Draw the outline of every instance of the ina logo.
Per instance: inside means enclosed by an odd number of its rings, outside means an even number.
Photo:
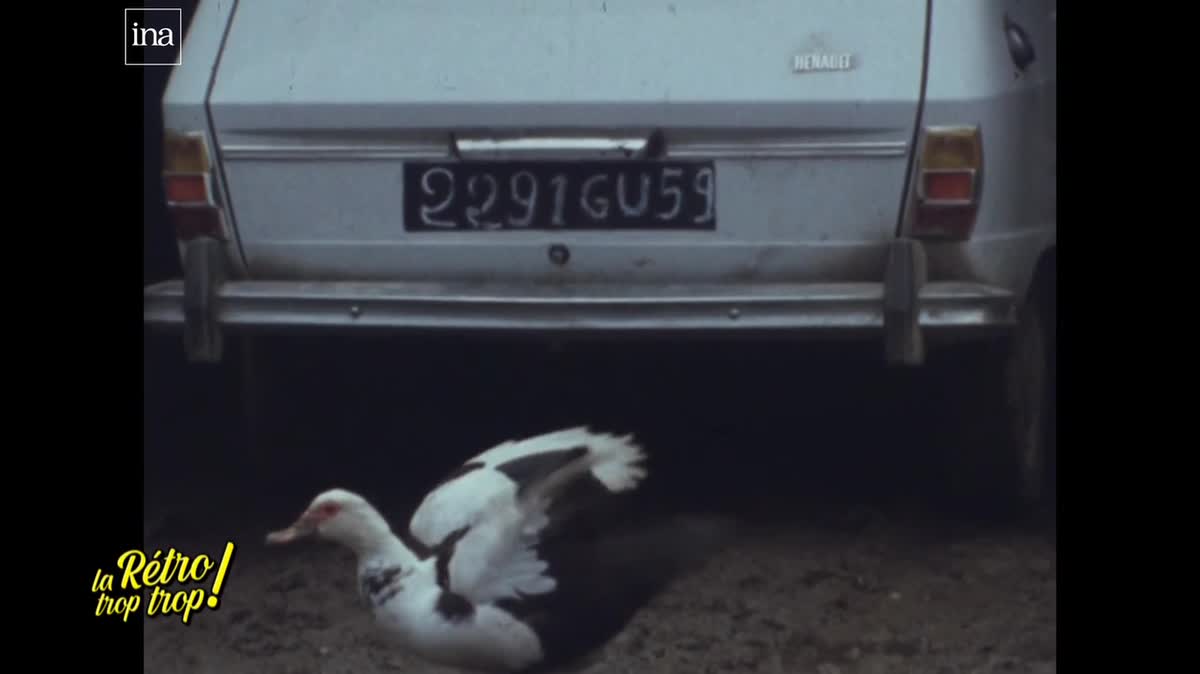
[[[182,8],[126,8],[125,13],[125,64],[132,66],[176,66],[181,64],[182,21]]]

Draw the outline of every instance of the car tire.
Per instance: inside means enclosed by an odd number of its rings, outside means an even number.
[[[962,506],[982,514],[1026,518],[1044,512],[1056,475],[1056,366],[1055,287],[1052,257],[1050,264],[1041,266],[1027,297],[1019,307],[1016,326],[1010,338],[985,345],[980,359],[965,363],[959,379],[962,383],[946,393],[954,419],[948,420],[952,435],[945,448],[951,496]]]

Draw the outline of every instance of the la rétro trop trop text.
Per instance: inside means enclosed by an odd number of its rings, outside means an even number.
[[[186,624],[190,624],[194,612],[205,609],[216,610],[220,604],[220,597],[235,551],[235,544],[231,541],[226,543],[219,565],[206,554],[184,555],[172,548],[167,551],[157,550],[151,553],[138,549],[132,549],[119,555],[116,561],[117,573],[106,573],[104,569],[97,569],[91,590],[98,595],[95,613],[97,617],[118,616],[125,622],[145,605],[145,616],[152,617],[176,615]]]

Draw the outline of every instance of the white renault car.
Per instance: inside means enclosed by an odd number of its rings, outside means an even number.
[[[973,489],[1003,488],[1018,506],[1038,502],[1054,409],[1056,202],[1056,3],[1008,0],[573,0],[392,0],[201,0],[165,95],[164,188],[185,270],[181,278],[145,287],[145,322],[181,331],[191,359],[221,360],[224,335],[427,330],[579,335],[771,332],[787,339],[875,339],[891,363],[914,366],[950,338],[1003,340],[994,367],[971,378],[997,407],[961,446],[959,478]]]

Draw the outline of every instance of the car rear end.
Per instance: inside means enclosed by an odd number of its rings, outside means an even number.
[[[1000,330],[1010,325],[1019,275],[976,257],[990,235],[1019,248],[1005,221],[979,216],[992,188],[990,157],[1011,155],[1015,148],[962,93],[958,75],[975,76],[968,68],[935,77],[925,71],[931,48],[943,65],[957,57],[940,51],[983,33],[1000,47],[975,61],[1010,58],[972,8],[954,8],[947,38],[924,0],[759,0],[739,4],[706,0],[526,0],[463,3],[293,0],[278,2],[201,3],[165,99],[167,188],[186,269],[184,278],[146,289],[146,322],[184,328],[193,357],[217,359],[223,330],[480,330],[569,334],[764,331],[792,335],[881,336],[893,361],[921,362],[925,330]],[[931,116],[921,105],[933,79],[940,104]]]

